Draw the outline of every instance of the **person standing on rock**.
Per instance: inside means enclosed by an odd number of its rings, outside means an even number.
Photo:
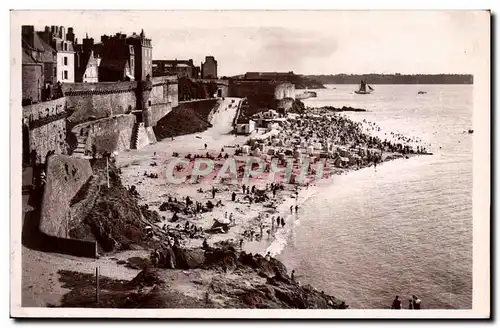
[[[295,270],[292,270],[291,275],[291,279],[294,283],[295,281]]]
[[[270,252],[267,252],[266,256],[265,257],[266,260],[269,261],[271,260],[271,257]]]
[[[242,250],[243,241],[245,240],[241,239],[240,240],[240,244],[239,242],[240,250]]]

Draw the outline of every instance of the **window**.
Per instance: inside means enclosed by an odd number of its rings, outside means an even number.
[[[66,67],[68,64],[68,57],[64,56],[66,57],[63,57],[63,63]]]
[[[67,80],[68,78],[68,72],[66,69],[64,72],[64,79]]]
[[[63,43],[63,47],[64,51],[67,51],[67,45],[64,41]]]

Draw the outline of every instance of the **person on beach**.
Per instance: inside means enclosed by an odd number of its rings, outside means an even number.
[[[401,301],[399,300],[399,296],[395,296],[395,300],[394,298],[391,308],[392,309],[401,309]]]
[[[273,197],[274,199],[276,196],[276,189],[274,188],[272,189]]]
[[[271,228],[273,232],[274,230],[274,217],[271,218],[271,223],[272,227]]]
[[[291,205],[290,208],[290,213],[293,213],[293,205]]]
[[[270,252],[267,252],[267,253],[265,257],[266,260],[269,261],[270,261],[271,257]]]
[[[214,200],[216,192],[214,187],[212,185],[212,197]]]
[[[408,304],[408,309],[413,309],[413,299],[409,299]]]
[[[295,207],[295,212],[297,213],[298,212],[298,208],[299,208],[297,204]]]
[[[207,144],[205,142],[204,147],[205,151],[207,148]]]
[[[234,202],[236,199],[236,194],[234,191],[232,194],[232,201]]]
[[[246,187],[244,184],[242,187],[243,194],[245,194],[246,188]]]
[[[422,309],[421,308],[421,301],[417,296],[413,295],[412,297],[413,301],[413,309],[418,310]]]
[[[281,218],[281,224],[283,228],[285,226],[285,222],[284,218]]]
[[[244,240],[242,239],[240,239],[239,246],[241,250],[242,248],[242,247]]]

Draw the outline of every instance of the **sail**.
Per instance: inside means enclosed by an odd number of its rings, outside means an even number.
[[[371,90],[375,90],[370,86],[368,84],[368,88]]]
[[[364,81],[361,81],[360,88],[359,90],[363,92],[366,91],[366,85]]]

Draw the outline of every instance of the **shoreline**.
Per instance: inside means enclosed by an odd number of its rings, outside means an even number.
[[[264,255],[268,252],[273,256],[280,254],[286,246],[287,241],[292,230],[296,223],[300,224],[300,220],[295,222],[295,212],[291,214],[288,207],[298,205],[299,209],[305,201],[333,182],[329,181],[336,175],[343,174],[373,166],[373,163],[355,169],[352,165],[346,168],[330,170],[328,179],[322,178],[306,188],[301,186],[298,191],[299,202],[295,199],[293,184],[285,184],[284,189],[278,193],[276,199],[272,199],[270,207],[260,203],[249,203],[240,199],[246,196],[240,192],[239,184],[218,183],[216,197],[210,197],[211,180],[209,185],[203,180],[199,183],[188,183],[177,185],[168,184],[161,176],[162,172],[155,171],[160,179],[149,179],[145,181],[140,171],[151,172],[152,168],[147,162],[160,162],[159,166],[166,164],[171,156],[165,154],[165,148],[176,150],[175,141],[163,140],[153,145],[149,145],[140,152],[154,154],[150,159],[135,159],[129,156],[129,162],[120,160],[120,154],[118,158],[119,166],[122,171],[121,177],[125,186],[135,185],[140,196],[140,205],[147,204],[151,210],[156,210],[163,218],[162,222],[155,224],[159,227],[170,229],[174,226],[178,229],[185,224],[192,224],[205,230],[210,228],[215,219],[227,218],[233,213],[236,222],[226,234],[212,234],[207,236],[207,241],[213,245],[228,244],[238,245],[241,238],[245,239],[242,249],[248,252]],[[221,207],[215,207],[211,212],[196,214],[192,217],[181,217],[180,221],[172,222],[168,219],[175,214],[171,211],[160,211],[160,207],[167,197],[184,199],[187,195],[195,200],[203,203],[211,200],[223,202]],[[276,229],[273,235],[268,235],[267,230],[271,229],[270,218],[278,216],[286,218],[286,224],[284,228]],[[183,247],[194,248],[201,246],[203,240],[187,238],[181,242]],[[261,189],[265,187],[267,180],[259,177],[249,180],[254,187]],[[199,143],[204,142],[203,137],[194,134],[181,137],[185,140],[194,140]],[[381,158],[381,163],[398,158],[406,158],[402,155],[396,155],[392,154]],[[185,149],[183,155],[191,150],[195,153],[204,152],[199,149],[178,144]],[[233,137],[233,144],[238,140],[243,143],[252,137]],[[248,238],[242,235],[252,230],[258,238]],[[232,192],[237,194],[237,202],[230,202]],[[218,148],[210,147],[208,151],[215,156]],[[322,113],[326,111],[322,108],[317,108],[317,112]],[[310,180],[313,174],[307,174],[306,178]],[[227,144],[222,144],[223,148],[227,151]],[[417,156],[417,154],[409,154],[405,156]],[[362,132],[367,133],[365,125]],[[314,113],[314,109],[308,112]],[[197,137],[202,140],[196,141]]]

